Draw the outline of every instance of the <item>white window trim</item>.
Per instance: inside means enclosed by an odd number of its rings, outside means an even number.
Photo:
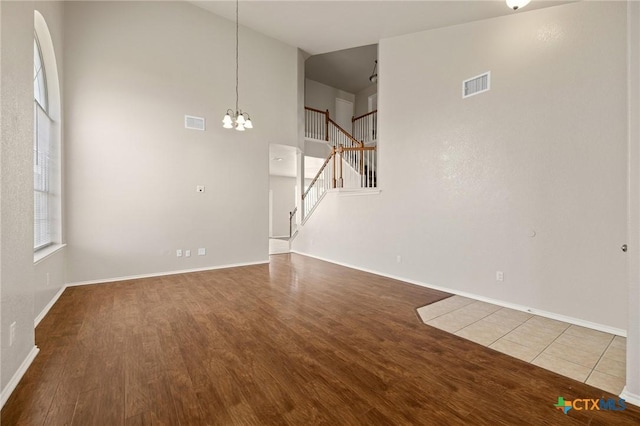
[[[57,253],[62,250],[68,245],[64,243],[60,244],[53,243],[41,249],[34,253],[34,266]]]

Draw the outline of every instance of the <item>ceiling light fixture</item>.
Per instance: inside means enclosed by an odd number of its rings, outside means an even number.
[[[528,4],[529,4],[531,0],[506,0],[506,4],[513,10],[517,10],[524,7]]]
[[[374,68],[372,73],[370,77],[369,78],[370,82],[375,83],[377,82],[378,76],[377,71],[376,73],[377,67],[377,60],[375,60]]]
[[[228,109],[222,121],[223,123],[223,128],[229,129],[234,128],[239,131],[243,131],[246,129],[252,129],[253,127],[249,114],[243,111],[238,107],[239,103],[239,46],[239,1],[236,0],[236,100],[235,111],[231,109]]]

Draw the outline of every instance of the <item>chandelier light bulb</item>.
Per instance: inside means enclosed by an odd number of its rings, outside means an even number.
[[[529,4],[531,0],[506,0],[506,3],[511,9],[516,10],[520,9],[524,7],[528,4]]]

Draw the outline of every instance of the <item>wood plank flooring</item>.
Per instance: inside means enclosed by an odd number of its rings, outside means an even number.
[[[640,409],[630,406],[624,411],[570,411],[566,416],[553,407],[560,395],[566,399],[612,397],[600,390],[518,360],[421,323],[414,309],[449,295],[297,255],[280,255],[271,257],[271,264],[81,287],[68,288],[36,330],[36,343],[42,350],[1,412],[1,425],[208,425],[432,425],[463,424],[486,425],[577,425],[639,425]]]

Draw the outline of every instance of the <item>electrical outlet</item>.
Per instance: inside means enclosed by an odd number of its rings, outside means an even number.
[[[504,281],[504,275],[503,271],[497,271],[496,274],[496,280],[501,282]]]
[[[206,255],[206,248],[199,248],[198,251],[198,256],[202,256]]]
[[[182,257],[183,254],[181,249],[177,249],[176,252],[176,256],[178,257]]]
[[[201,193],[205,192],[205,186],[203,185],[197,185],[196,190],[196,192]]]
[[[9,341],[9,346],[12,346],[15,340],[16,324],[15,320],[10,326]]]
[[[190,257],[191,255],[191,251],[189,250],[185,250],[185,254],[184,252],[185,257]]]
[[[397,254],[396,261],[398,264],[401,263],[402,263],[402,258],[399,254],[398,256]]]

